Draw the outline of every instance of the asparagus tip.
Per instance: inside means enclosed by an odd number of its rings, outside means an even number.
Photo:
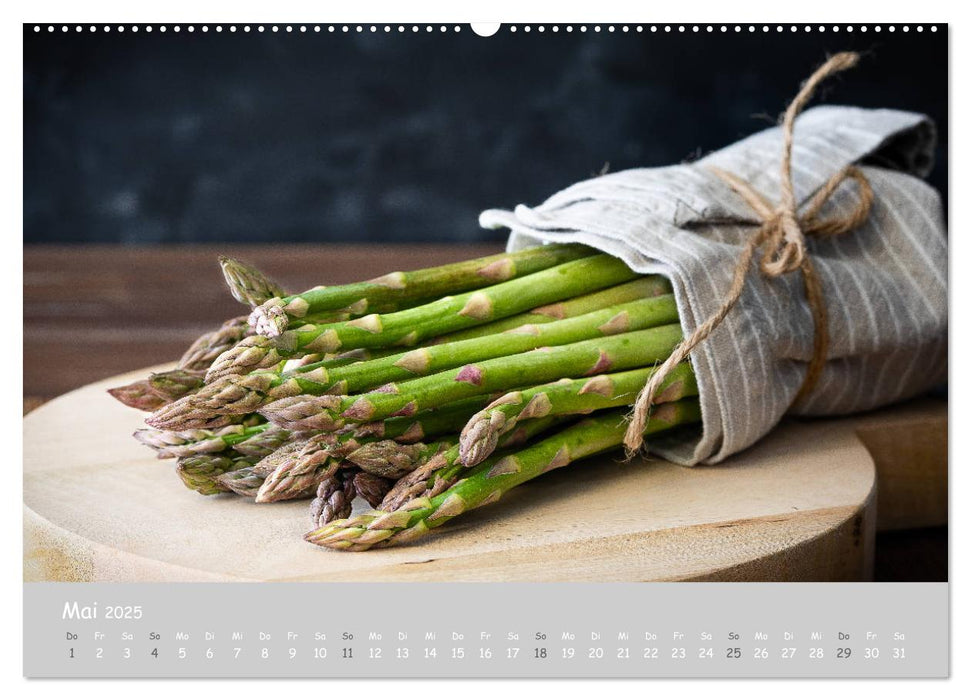
[[[225,280],[233,297],[241,303],[254,307],[264,303],[268,300],[286,294],[280,286],[273,282],[257,269],[236,259],[225,256],[220,256],[219,261]]]
[[[127,385],[108,389],[107,393],[124,405],[144,411],[154,411],[167,404],[166,400],[154,392],[149,380],[140,380]]]

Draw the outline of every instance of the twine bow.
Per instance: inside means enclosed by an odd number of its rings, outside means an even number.
[[[714,167],[711,171],[728,184],[749,206],[762,222],[746,243],[737,261],[730,289],[718,310],[677,346],[669,358],[659,366],[636,399],[624,440],[629,457],[643,447],[643,434],[655,397],[667,375],[718,327],[740,298],[756,251],[761,250],[759,269],[764,276],[773,279],[800,269],[814,325],[813,353],[803,382],[793,402],[797,403],[813,389],[821,374],[826,360],[829,342],[827,314],[821,283],[806,249],[806,237],[826,238],[845,234],[861,226],[868,217],[873,199],[872,189],[862,171],[851,165],[834,174],[816,193],[803,212],[799,213],[792,183],[791,162],[794,122],[820,83],[832,74],[854,67],[860,58],[856,52],[843,52],[833,56],[811,75],[786,110],[782,123],[783,139],[780,186],[781,194],[779,205],[773,206],[749,184],[735,175]],[[840,185],[847,180],[855,181],[860,191],[855,208],[847,216],[819,219],[819,212]]]

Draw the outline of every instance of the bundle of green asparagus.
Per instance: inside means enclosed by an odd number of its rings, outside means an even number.
[[[677,310],[667,279],[635,274],[618,259],[579,245],[551,245],[437,267],[387,274],[370,281],[288,294],[253,267],[225,257],[219,260],[232,295],[251,309],[249,315],[232,319],[195,341],[174,369],[109,391],[126,405],[152,412],[135,437],[163,458],[177,458],[176,472],[187,487],[203,495],[235,493],[261,503],[310,498],[313,529],[304,539],[327,548],[353,551],[410,542],[461,513],[496,501],[510,488],[582,458],[619,447],[625,435],[625,413],[649,378],[682,339]],[[691,366],[683,364],[665,378],[645,435],[687,426],[701,421]],[[353,501],[359,497],[373,509],[353,516]]]

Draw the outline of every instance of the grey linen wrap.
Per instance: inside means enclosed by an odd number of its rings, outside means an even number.
[[[799,272],[767,281],[754,264],[741,299],[722,324],[690,354],[699,385],[703,422],[701,436],[681,443],[651,444],[665,457],[680,464],[716,463],[749,446],[769,432],[787,412],[802,415],[837,415],[870,409],[911,397],[945,380],[947,372],[947,242],[940,195],[919,178],[930,171],[936,130],[923,114],[824,105],[805,111],[796,121],[792,162],[794,190],[801,205],[842,166],[859,163],[874,190],[874,203],[865,226],[845,235],[823,240],[808,238],[807,247],[823,285],[829,322],[830,345],[825,369],[813,391],[793,407],[813,350],[813,324]],[[721,306],[742,246],[760,222],[745,202],[707,167],[715,165],[744,179],[773,204],[778,202],[782,130],[777,126],[755,134],[692,163],[658,168],[634,169],[600,176],[568,187],[534,208],[518,205],[514,211],[488,210],[479,215],[484,228],[510,228],[509,251],[545,242],[581,242],[623,259],[636,272],[661,274],[671,279],[685,336]],[[856,202],[857,187],[845,181],[822,210],[821,216],[849,214]]]

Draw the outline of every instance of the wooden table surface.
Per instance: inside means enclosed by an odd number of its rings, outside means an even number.
[[[502,244],[469,246],[422,245],[196,246],[136,248],[97,246],[73,247],[27,246],[24,250],[24,413],[70,390],[122,372],[175,360],[195,337],[244,309],[227,293],[216,259],[220,254],[236,257],[258,266],[287,289],[299,290],[318,284],[338,284],[364,279],[397,269],[409,269],[500,252]],[[877,536],[877,579],[947,580],[947,531],[945,526],[919,529],[896,529]]]

